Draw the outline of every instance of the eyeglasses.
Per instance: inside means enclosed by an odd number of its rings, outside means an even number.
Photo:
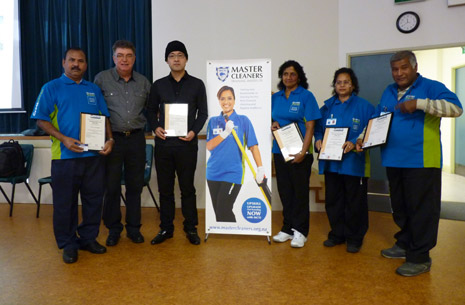
[[[134,54],[124,54],[118,53],[117,55],[116,53],[116,58],[120,60],[123,59],[125,59],[130,60],[134,58]]]
[[[168,55],[168,58],[171,59],[181,59],[185,58],[185,55],[183,54],[172,54]]]
[[[351,85],[351,81],[337,81],[336,84],[338,86],[340,86]]]

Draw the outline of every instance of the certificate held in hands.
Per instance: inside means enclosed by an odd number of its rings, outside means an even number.
[[[171,137],[180,137],[187,136],[188,122],[188,104],[181,104],[176,103],[174,104],[165,104],[165,124],[164,128],[166,132],[166,136]]]
[[[105,142],[105,131],[106,123],[105,125],[106,117],[103,115],[84,113],[80,113],[80,140],[84,145],[80,146],[84,148],[84,151],[93,150],[98,151],[103,150]]]
[[[294,159],[294,157],[289,155],[294,155],[298,153],[302,150],[303,142],[303,138],[301,133],[296,123],[292,123],[272,132],[278,144],[284,159],[286,162]]]
[[[385,144],[387,140],[388,134],[390,127],[392,117],[392,113],[387,113],[377,117],[373,118],[369,120],[364,137],[362,143],[362,148],[371,148],[380,145]]]
[[[341,161],[343,156],[343,145],[347,139],[349,128],[347,127],[342,128],[336,127],[326,127],[325,132],[323,140],[318,158],[320,160],[326,160]]]

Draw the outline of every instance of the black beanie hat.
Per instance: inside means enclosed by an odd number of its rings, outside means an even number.
[[[185,46],[182,42],[175,40],[176,41],[171,41],[167,46],[165,52],[165,61],[167,61],[168,56],[171,52],[178,51],[183,52],[187,60],[188,58],[188,54]]]

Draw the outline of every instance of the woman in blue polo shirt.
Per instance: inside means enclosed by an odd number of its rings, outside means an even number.
[[[349,127],[348,139],[343,145],[344,155],[341,161],[319,161],[319,173],[325,175],[325,206],[331,229],[328,235],[328,239],[322,244],[327,247],[332,247],[339,244],[347,243],[347,252],[355,253],[359,251],[368,228],[367,181],[370,169],[370,162],[368,151],[360,152],[354,150],[357,138],[364,129],[374,113],[374,107],[368,101],[357,96],[359,89],[357,77],[351,68],[341,68],[335,72],[332,84],[333,89],[333,96],[324,102],[321,111],[322,118],[318,122],[315,128],[315,148],[320,151],[322,141],[326,127]]]
[[[316,100],[312,93],[307,90],[309,86],[303,68],[298,62],[291,60],[282,64],[278,72],[280,80],[278,87],[280,91],[272,95],[272,123],[271,130],[273,131],[296,122],[304,138],[303,145],[301,151],[294,155],[293,161],[285,162],[276,140],[273,141],[273,154],[279,195],[283,206],[283,225],[280,232],[272,238],[276,242],[283,242],[292,239],[291,246],[298,248],[303,247],[307,239],[309,228],[309,183],[313,158],[311,145],[315,123],[321,116]]]
[[[265,175],[258,144],[252,124],[246,116],[237,114],[234,110],[235,100],[235,93],[232,87],[224,86],[218,90],[217,96],[222,110],[219,116],[213,117],[209,120],[207,130],[207,142],[206,147],[211,153],[207,163],[206,178],[217,222],[237,222],[233,210],[234,203],[238,195],[244,180],[244,161],[242,157],[242,153],[237,144],[232,134],[233,128],[245,149],[246,145],[250,150],[257,167],[256,179],[257,183],[261,183]]]

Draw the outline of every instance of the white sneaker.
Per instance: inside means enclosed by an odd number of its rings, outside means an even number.
[[[279,243],[285,242],[293,238],[293,235],[288,234],[284,232],[280,231],[277,235],[273,236],[273,241],[276,242],[281,242]]]
[[[304,246],[307,239],[304,235],[294,229],[292,229],[294,232],[294,236],[291,242],[291,247],[298,248],[300,248]]]

